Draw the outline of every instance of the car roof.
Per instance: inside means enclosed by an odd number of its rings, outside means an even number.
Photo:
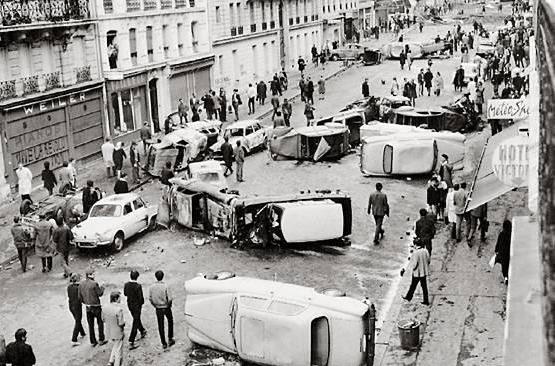
[[[115,204],[126,203],[134,200],[140,197],[139,196],[139,195],[135,193],[124,193],[122,194],[117,194],[111,195],[102,199],[97,202],[98,205],[100,203],[105,204]]]
[[[253,120],[243,120],[235,122],[226,127],[226,130],[231,129],[243,129],[252,126],[252,125],[260,123],[260,120],[255,119]]]

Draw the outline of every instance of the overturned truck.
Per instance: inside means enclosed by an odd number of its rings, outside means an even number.
[[[252,245],[293,244],[323,242],[342,242],[351,234],[352,222],[351,197],[340,191],[318,191],[276,196],[258,196],[244,197],[237,194],[220,192],[215,186],[198,181],[189,181],[174,177],[171,187],[164,194],[159,205],[157,221],[160,225],[168,226],[175,222],[187,228],[212,234],[229,240],[236,246]]]

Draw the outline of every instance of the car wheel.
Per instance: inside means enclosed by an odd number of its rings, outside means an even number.
[[[151,231],[155,230],[157,227],[157,223],[156,216],[153,216],[149,221],[149,223],[148,230]]]
[[[124,246],[124,234],[120,232],[115,235],[113,243],[113,247],[114,251],[118,252],[122,250]]]
[[[336,54],[332,54],[330,58],[331,61],[335,61],[339,60],[339,56]]]

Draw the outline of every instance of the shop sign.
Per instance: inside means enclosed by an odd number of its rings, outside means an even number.
[[[529,139],[525,136],[515,136],[500,143],[493,152],[492,163],[493,172],[500,181],[506,185],[514,187],[522,187],[528,185],[529,167]]]
[[[30,115],[38,113],[42,113],[52,109],[55,109],[80,102],[86,100],[86,94],[83,92],[81,92],[47,100],[39,102],[34,104],[26,105],[22,107],[25,115]]]
[[[487,119],[511,119],[515,120],[522,119],[528,117],[529,113],[529,105],[527,99],[489,99],[487,105]]]
[[[60,165],[63,160],[63,153],[68,149],[67,142],[67,137],[65,136],[53,140],[44,142],[37,145],[25,149],[14,154],[16,162],[26,165],[32,164],[33,162],[48,158],[53,160],[52,166],[55,167]]]

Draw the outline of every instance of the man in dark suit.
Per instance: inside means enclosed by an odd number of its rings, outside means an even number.
[[[139,272],[133,269],[130,273],[130,281],[124,284],[124,294],[127,298],[127,304],[133,319],[133,321],[129,339],[130,349],[134,349],[138,347],[134,344],[137,331],[141,331],[141,338],[145,337],[147,333],[146,329],[143,326],[141,319],[141,312],[144,301],[142,286],[137,281],[139,276]]]
[[[428,251],[428,252],[431,257],[432,247],[432,240],[434,237],[436,232],[435,223],[435,216],[430,217],[426,209],[423,208],[419,210],[420,215],[420,219],[416,221],[415,228],[415,233],[417,237],[421,240],[424,246]]]
[[[386,194],[382,192],[383,185],[380,183],[376,183],[376,191],[370,195],[367,213],[373,215],[375,221],[376,227],[373,243],[378,246],[380,240],[384,235],[384,231],[382,227],[384,216],[389,216],[389,207]]]

